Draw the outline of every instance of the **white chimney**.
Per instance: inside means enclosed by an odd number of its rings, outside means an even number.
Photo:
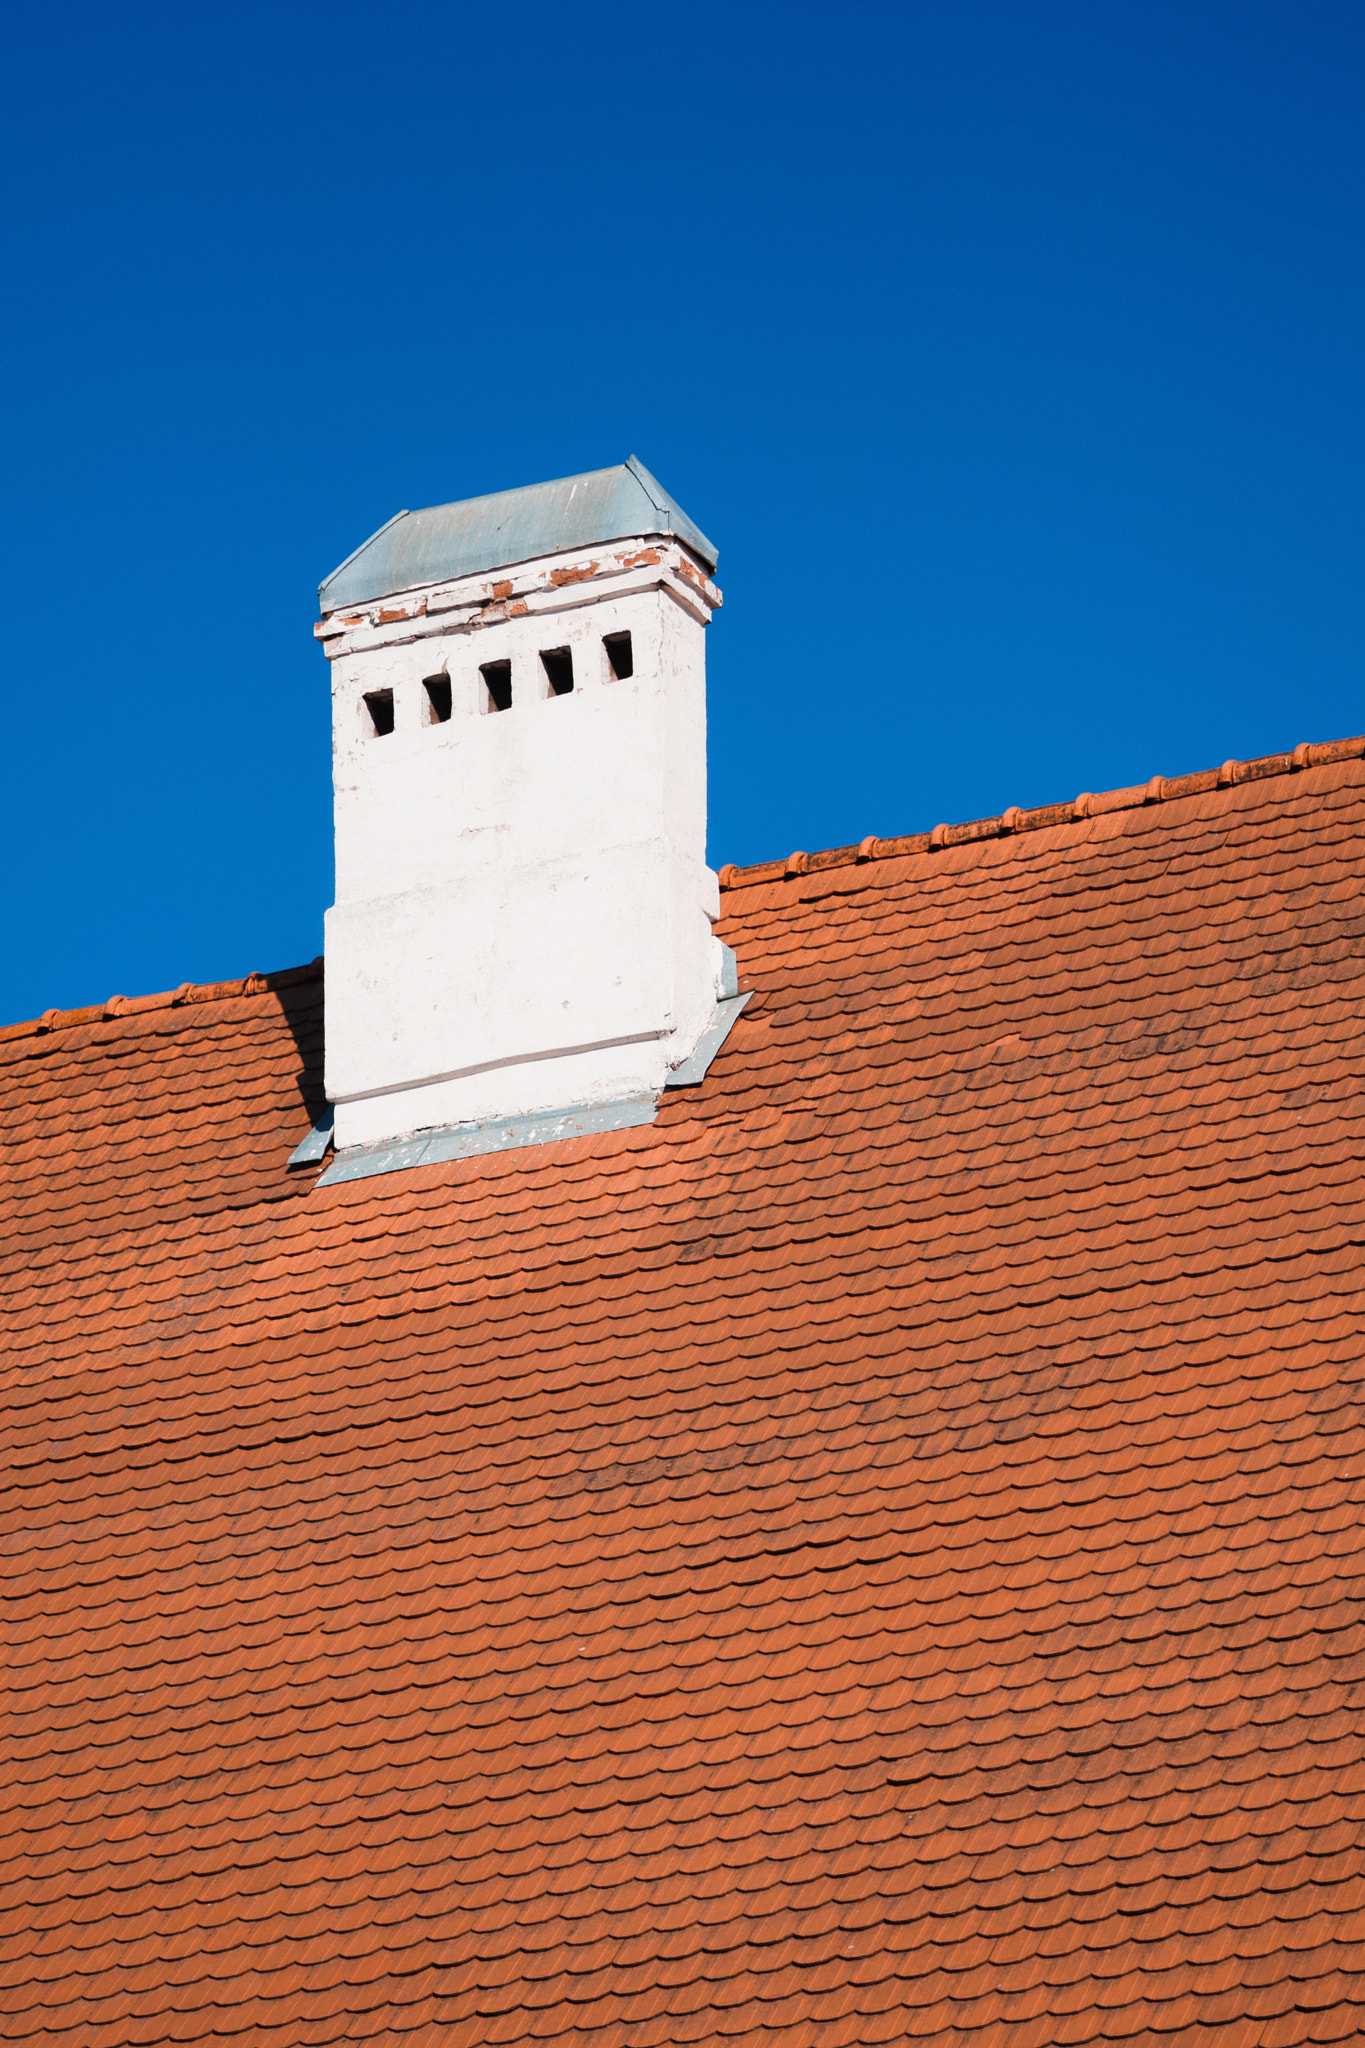
[[[718,912],[717,877],[706,867],[705,627],[721,596],[710,579],[716,550],[635,459],[613,469],[396,517],[322,584],[319,636],[332,664],[337,902],[326,914],[326,1076],[338,1150],[577,1106],[649,1103],[694,1052],[726,993],[727,956],[709,929]]]

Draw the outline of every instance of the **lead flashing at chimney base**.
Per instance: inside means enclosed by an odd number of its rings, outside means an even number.
[[[326,1064],[338,1152],[404,1138],[409,1133],[657,1095],[711,1027],[728,972],[710,925],[720,910],[717,879],[705,864],[705,625],[721,595],[682,543],[644,536],[594,552],[569,553],[404,594],[362,613],[330,615],[317,629],[332,665],[337,895],[326,921]]]

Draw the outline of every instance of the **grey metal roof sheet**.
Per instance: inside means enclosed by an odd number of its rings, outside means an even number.
[[[318,590],[322,612],[366,603],[431,583],[502,568],[561,551],[645,535],[672,535],[682,541],[713,570],[718,551],[633,454],[625,463],[594,472],[396,515],[325,579]]]

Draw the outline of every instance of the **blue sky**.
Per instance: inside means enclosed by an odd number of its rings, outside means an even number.
[[[0,958],[0,1019],[311,958],[331,891],[327,672],[311,638],[317,580],[395,511],[616,462],[634,449],[719,545],[726,607],[710,634],[711,856],[717,865],[924,827],[1363,730],[1365,8],[1203,0],[668,8],[248,5],[225,8],[61,6],[9,11],[3,52],[3,702],[8,941]]]

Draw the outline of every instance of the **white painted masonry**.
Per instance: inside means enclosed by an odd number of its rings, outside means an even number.
[[[657,1093],[712,1022],[722,954],[709,929],[719,910],[716,876],[706,867],[705,627],[721,595],[686,545],[657,535],[542,558],[326,615],[315,629],[332,663],[337,901],[326,917],[326,1081],[340,1150],[446,1126]],[[573,691],[554,696],[541,653],[569,649]],[[510,662],[512,706],[496,711],[481,669]],[[615,677],[603,640],[629,632],[634,674]],[[366,700],[392,692],[393,731],[380,735]],[[426,680],[449,685],[451,715],[438,723]]]

